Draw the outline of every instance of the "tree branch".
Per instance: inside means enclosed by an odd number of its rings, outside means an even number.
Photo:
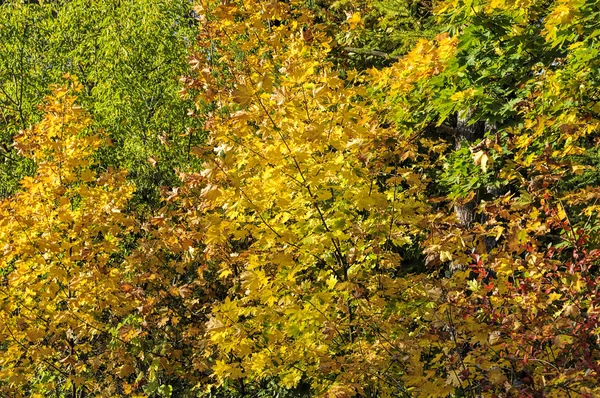
[[[387,59],[399,59],[402,57],[391,55],[389,54],[381,51],[375,50],[371,50],[362,48],[350,47],[344,47],[343,50],[349,53],[353,53],[365,55],[369,55],[386,58]]]

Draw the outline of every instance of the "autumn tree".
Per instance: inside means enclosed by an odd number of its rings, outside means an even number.
[[[600,365],[598,303],[598,126],[598,5],[591,1],[448,1],[427,5],[438,24],[416,41],[401,40],[408,48],[372,67],[341,50],[353,38],[373,46],[368,17],[383,11],[383,1],[371,4],[339,2],[326,9],[320,3],[204,0],[194,7],[198,42],[180,93],[195,100],[184,124],[201,123],[209,136],[202,146],[186,141],[200,169],[171,170],[180,180],[160,189],[162,200],[149,212],[131,205],[133,188],[124,175],[95,162],[102,141],[95,124],[75,103],[73,90],[85,97],[85,88],[74,81],[71,89],[54,89],[41,122],[18,137],[16,148],[38,167],[0,207],[1,274],[0,389],[4,394],[76,396],[297,396],[362,397],[597,396]]]
[[[593,67],[584,66],[596,46],[592,28],[597,6],[585,3],[475,3],[445,2],[437,10],[440,20],[452,22],[449,33],[421,41],[396,64],[364,74],[339,75],[327,59],[333,45],[313,13],[299,4],[203,4],[199,12],[205,22],[200,38],[209,51],[196,56],[197,76],[187,84],[204,90],[203,102],[216,107],[207,123],[216,156],[201,175],[185,177],[191,207],[186,211],[198,218],[207,262],[219,263],[222,279],[231,281],[227,300],[215,306],[207,331],[215,346],[216,361],[212,369],[220,385],[243,390],[269,377],[279,377],[279,384],[291,387],[308,383],[315,393],[373,396],[385,395],[509,394],[594,394],[594,381],[596,317],[580,315],[594,307],[595,276],[586,273],[596,262],[594,230],[596,188],[593,176],[580,177],[593,167],[596,155],[588,149],[597,128],[594,108]],[[432,273],[407,275],[402,258],[411,242],[422,243],[423,260]],[[578,366],[574,353],[588,358]],[[347,24],[357,24],[361,19],[351,15]]]
[[[130,374],[136,360],[126,345],[132,338],[130,313],[138,303],[128,283],[134,270],[134,264],[125,264],[120,254],[134,221],[123,212],[133,191],[133,186],[125,181],[125,172],[99,171],[92,159],[93,153],[102,145],[103,137],[89,133],[91,120],[87,113],[75,104],[74,93],[84,89],[75,80],[69,89],[55,87],[43,108],[45,116],[39,124],[22,132],[16,139],[18,153],[34,161],[37,166],[35,174],[21,180],[21,191],[3,200],[0,206],[0,239],[3,251],[0,267],[2,278],[0,293],[1,340],[0,353],[0,391],[7,396],[44,396],[51,394],[73,397],[87,396],[91,394],[111,395],[119,392],[117,381]]]
[[[583,54],[595,53],[594,20],[600,11],[595,3],[579,2],[519,2],[479,3],[447,2],[437,12],[461,28],[454,34],[458,42],[455,56],[440,75],[417,82],[406,90],[394,89],[392,81],[407,75],[407,67],[392,66],[390,86],[380,85],[392,109],[399,109],[394,119],[410,132],[444,132],[448,143],[464,140],[455,151],[447,152],[444,169],[438,172],[445,187],[446,201],[431,218],[425,249],[432,266],[464,270],[441,282],[442,304],[432,311],[429,331],[432,345],[447,340],[455,347],[440,348],[425,368],[440,372],[439,364],[452,377],[439,381],[438,389],[450,383],[467,396],[507,393],[523,396],[597,394],[595,371],[598,361],[595,332],[598,320],[593,314],[595,303],[597,252],[596,226],[597,162],[596,146],[598,121],[595,109],[595,62]],[[427,396],[422,386],[432,380],[430,372],[416,372],[405,379]],[[467,115],[472,129],[479,127],[477,135],[462,137],[461,115]],[[469,206],[468,220],[448,211],[451,205]]]
[[[420,170],[431,167],[428,159],[418,154],[420,145],[436,146],[415,136],[399,136],[394,129],[383,127],[378,105],[369,99],[366,75],[339,76],[333,64],[326,61],[333,44],[309,9],[293,3],[248,4],[204,4],[197,9],[201,22],[200,47],[208,49],[195,55],[196,76],[185,83],[204,92],[198,107],[214,106],[206,125],[210,132],[208,146],[195,150],[200,156],[213,158],[200,174],[183,174],[184,187],[177,192],[188,228],[199,232],[206,265],[217,264],[221,281],[231,287],[223,301],[214,304],[207,329],[212,348],[207,357],[218,386],[237,391],[255,391],[265,380],[276,379],[279,385],[289,388],[308,388],[312,394],[365,395],[409,394],[399,376],[409,364],[400,357],[418,358],[418,348],[406,345],[413,320],[420,317],[428,302],[426,285],[421,275],[403,279],[402,256],[421,237],[421,224],[430,210],[425,195],[428,179]],[[424,66],[421,77],[434,75],[454,53],[455,41],[443,34],[428,49],[433,64]]]

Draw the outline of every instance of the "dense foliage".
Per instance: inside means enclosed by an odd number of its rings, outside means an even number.
[[[148,175],[105,166],[141,164],[127,137],[107,148],[107,130],[124,131],[131,122],[136,133],[159,134],[134,123],[135,106],[114,100],[91,100],[84,79],[67,75],[45,100],[40,121],[15,136],[15,152],[37,166],[0,205],[0,393],[18,396],[331,397],[547,397],[599,396],[600,392],[599,287],[598,181],[600,4],[592,0],[388,2],[202,1],[194,6],[195,46],[188,48],[190,69],[179,69],[182,99],[171,102],[191,107],[176,128],[203,124],[207,141],[167,145],[173,156],[162,166],[178,180],[154,180]],[[173,119],[172,105],[158,114],[153,129]],[[157,183],[161,201],[138,192]],[[97,86],[113,79],[100,75]],[[160,32],[149,41],[166,40]]]
[[[201,141],[200,122],[186,115],[193,104],[179,95],[179,77],[188,72],[187,50],[194,45],[196,26],[188,0],[119,1],[35,1],[9,0],[0,5],[0,157],[0,195],[5,196],[14,192],[21,176],[33,173],[34,166],[11,150],[11,137],[42,118],[38,106],[53,84],[60,83],[65,72],[78,77],[83,87],[78,96],[80,104],[93,115],[94,129],[108,131],[114,147],[105,146],[98,158],[103,166],[126,167],[137,186],[135,204],[155,205],[157,201],[156,186],[175,184],[176,178],[172,168],[190,164],[189,148]]]

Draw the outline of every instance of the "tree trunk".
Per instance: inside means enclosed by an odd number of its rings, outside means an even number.
[[[458,149],[463,145],[470,145],[478,139],[483,138],[485,131],[486,124],[482,122],[469,123],[471,119],[472,111],[461,111],[457,116],[456,131],[456,135],[455,148]],[[474,197],[468,202],[454,205],[454,210],[456,218],[462,226],[467,227],[474,221],[475,215],[475,210],[479,201],[479,195],[477,192]]]

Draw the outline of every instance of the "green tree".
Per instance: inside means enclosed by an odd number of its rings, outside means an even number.
[[[110,131],[113,145],[105,147],[99,155],[101,167],[116,166],[127,168],[137,187],[137,202],[149,204],[156,204],[156,186],[169,185],[175,181],[173,169],[189,165],[189,149],[200,141],[199,120],[188,117],[188,112],[193,111],[193,103],[179,95],[179,78],[190,70],[186,56],[195,42],[196,21],[193,16],[190,2],[185,0],[135,1],[71,1],[27,2],[11,0],[0,5],[0,96],[0,121],[2,125],[0,174],[1,194],[5,196],[15,191],[21,175],[33,172],[34,165],[19,157],[11,147],[11,140],[15,133],[40,120],[41,114],[36,107],[48,92],[50,84],[59,83],[66,72],[78,77],[85,88],[80,96],[80,103],[94,115],[94,128]]]

